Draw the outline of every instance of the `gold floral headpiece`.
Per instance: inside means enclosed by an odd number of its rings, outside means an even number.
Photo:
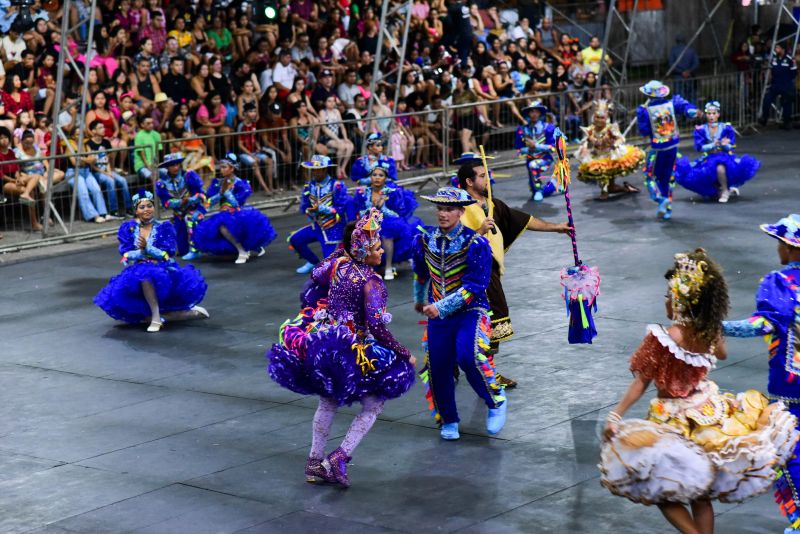
[[[680,253],[675,255],[675,262],[676,268],[674,273],[669,280],[669,286],[672,294],[673,304],[673,309],[677,312],[685,312],[692,306],[698,303],[702,290],[708,279],[708,263],[703,260],[695,260],[685,253]]]

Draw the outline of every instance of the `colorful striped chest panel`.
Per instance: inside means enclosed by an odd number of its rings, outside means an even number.
[[[437,230],[431,233],[424,241],[425,259],[431,278],[431,294],[434,302],[438,301],[462,288],[462,279],[467,269],[467,252],[472,242],[479,234],[464,235],[463,226],[452,239],[445,237]]]
[[[780,273],[787,286],[795,295],[794,304],[794,322],[787,329],[787,333],[785,362],[786,370],[793,375],[800,376],[800,284],[793,275],[789,275],[784,273]],[[774,336],[768,342],[771,355],[769,356],[774,356],[777,351],[780,344],[780,339]]]
[[[333,196],[334,192],[333,187],[328,187],[326,193],[324,188],[310,188],[309,193],[309,198],[313,203],[315,202],[320,206],[325,206],[332,210],[333,210]],[[316,217],[316,222],[323,230],[327,230],[335,226],[340,220],[340,215],[334,211],[331,213],[324,214],[318,213]]]

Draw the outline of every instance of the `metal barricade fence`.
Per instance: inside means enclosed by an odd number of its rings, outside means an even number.
[[[181,151],[189,156],[183,163],[185,169],[196,169],[207,185],[216,173],[215,163],[227,147],[240,158],[240,177],[250,180],[255,192],[249,203],[257,208],[290,210],[298,201],[299,191],[308,177],[298,164],[314,153],[325,152],[339,163],[347,162],[348,166],[363,153],[366,135],[377,130],[385,136],[384,153],[398,160],[399,184],[421,188],[430,183],[441,184],[455,169],[453,162],[463,151],[475,151],[481,143],[494,158],[491,166],[499,168],[521,164],[515,145],[516,129],[520,122],[517,114],[533,99],[541,99],[551,111],[550,117],[573,141],[581,137],[580,127],[590,124],[592,112],[590,102],[604,96],[614,103],[613,117],[632,143],[645,144],[636,127],[636,108],[647,100],[639,91],[640,83],[611,88],[572,90],[473,103],[359,120],[343,120],[335,124],[347,132],[349,143],[330,138],[330,129],[318,123],[176,139],[163,139],[147,169],[154,178],[158,176],[158,164],[167,153]],[[101,223],[86,222],[83,207],[87,200],[109,199],[109,187],[84,187],[86,180],[79,179],[79,188],[71,187],[63,177],[46,193],[33,191],[34,204],[20,202],[18,195],[6,194],[7,201],[0,205],[0,230],[6,234],[0,242],[0,252],[113,234],[119,223],[118,219]],[[759,105],[766,71],[751,71],[668,81],[673,91],[702,108],[707,101],[716,100],[721,103],[723,121],[729,122],[741,133],[755,127],[760,113]],[[131,195],[141,186],[154,192],[155,179],[142,179],[130,170],[123,174]],[[5,164],[55,161],[58,168],[68,170],[71,166],[65,159],[73,155],[60,155],[0,163]],[[43,222],[39,217],[45,210],[53,214],[48,233],[34,231],[32,221]],[[133,152],[144,147],[126,146],[104,152],[124,154],[123,160],[130,161]],[[697,121],[680,118],[678,124],[683,135],[690,134]],[[267,147],[248,156],[242,147]],[[98,152],[80,152],[81,157],[94,155]],[[356,186],[348,177],[347,186]]]

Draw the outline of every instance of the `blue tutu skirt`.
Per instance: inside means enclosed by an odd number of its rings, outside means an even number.
[[[108,284],[94,297],[94,303],[102,309],[112,318],[129,323],[138,323],[150,319],[151,313],[141,287],[142,281],[150,281],[154,287],[161,312],[183,311],[188,310],[202,301],[208,287],[199,270],[192,266],[181,267],[176,264],[152,263],[143,262],[128,266],[119,274],[111,278]]]
[[[307,308],[293,321],[289,321],[281,327],[280,342],[273,345],[267,356],[269,362],[268,369],[270,377],[283,387],[303,395],[313,394],[335,400],[339,406],[349,405],[368,395],[372,395],[384,400],[400,397],[410,389],[415,379],[415,369],[406,359],[375,341],[361,339],[347,324],[314,321],[315,309]]]
[[[675,177],[678,184],[702,196],[712,198],[717,197],[719,193],[717,182],[717,168],[721,163],[725,168],[729,187],[739,187],[754,177],[761,165],[760,161],[750,156],[745,155],[740,157],[723,153],[717,153],[691,163],[684,157],[679,159],[676,165]]]
[[[416,228],[412,224],[416,221],[417,217],[411,217],[412,223],[401,217],[384,217],[381,229],[382,237],[394,240],[394,250],[392,259],[393,263],[399,263],[410,260],[412,255],[412,251],[413,239],[417,232]]]
[[[266,215],[253,208],[245,208],[236,212],[222,211],[203,219],[196,227],[193,234],[195,247],[202,252],[217,255],[232,255],[237,253],[236,248],[221,235],[220,228],[224,224],[246,251],[253,251],[268,245],[276,238],[277,234]]]

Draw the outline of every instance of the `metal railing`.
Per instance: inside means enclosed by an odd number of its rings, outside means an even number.
[[[515,98],[477,102],[397,115],[387,115],[364,120],[345,120],[335,124],[340,130],[346,130],[353,147],[342,148],[342,139],[326,139],[331,132],[317,124],[162,140],[155,157],[146,167],[154,178],[158,176],[158,163],[167,153],[179,151],[192,155],[184,163],[184,168],[195,168],[208,184],[215,174],[215,158],[227,147],[240,156],[240,176],[250,180],[255,192],[248,203],[258,208],[288,211],[295,205],[306,176],[298,164],[312,153],[327,150],[329,155],[340,162],[357,158],[366,133],[374,131],[388,132],[385,153],[398,160],[399,184],[422,187],[432,181],[438,184],[454,170],[452,162],[462,151],[473,150],[480,144],[496,157],[492,166],[499,167],[522,164],[515,149],[516,126],[520,124],[513,107],[519,111],[533,98],[529,95]],[[124,200],[114,186],[97,183],[96,174],[83,162],[77,188],[69,184],[69,176],[60,180],[45,193],[37,187],[32,192],[33,203],[23,203],[5,182],[7,202],[0,204],[0,230],[6,235],[0,242],[0,252],[4,252],[113,234],[120,220],[98,223],[85,221],[87,201],[100,213],[99,202],[103,198],[106,213],[112,194],[121,206]],[[754,127],[760,113],[759,101],[763,86],[764,71],[753,71],[670,81],[673,91],[696,104],[700,110],[707,101],[716,100],[721,103],[723,120],[732,124],[740,133]],[[632,143],[645,143],[635,127],[636,109],[647,100],[639,91],[639,83],[612,88],[575,90],[535,95],[553,111],[549,117],[573,140],[581,137],[580,127],[590,124],[593,100],[606,96],[614,103],[613,117]],[[121,154],[117,159],[128,164],[123,174],[131,196],[142,186],[154,191],[155,179],[143,179],[132,172],[131,154],[142,147],[126,146],[104,152]],[[69,174],[71,165],[66,158],[92,156],[98,152],[81,152],[0,163],[0,168],[7,164],[46,161]],[[239,145],[246,136],[253,136],[261,146],[271,147],[263,156],[255,156],[258,173],[242,157]],[[46,210],[52,214],[48,232],[39,231],[40,217]],[[690,134],[696,121],[680,119],[678,124],[684,134]],[[356,186],[348,177],[347,186]],[[266,195],[264,185],[273,191]]]

